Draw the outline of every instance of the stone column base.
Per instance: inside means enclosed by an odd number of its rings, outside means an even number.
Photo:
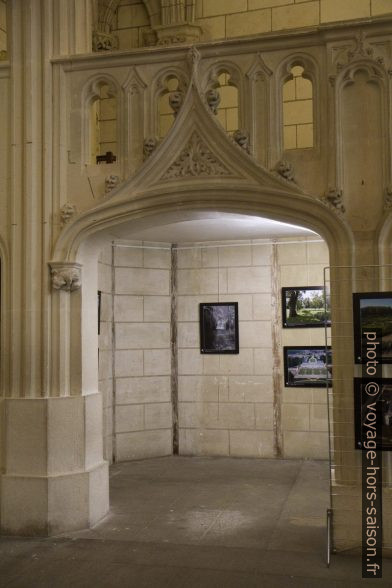
[[[58,398],[20,399],[3,399],[2,420],[4,424],[4,445],[2,449],[3,474],[1,478],[1,533],[9,535],[34,536],[46,536],[89,527],[97,522],[108,512],[109,503],[108,463],[103,460],[102,407],[101,395],[97,393],[89,395]]]
[[[1,531],[3,535],[34,536],[48,536],[79,529],[87,528],[96,523],[107,513],[109,508],[108,462],[103,463],[89,471],[66,475],[42,477],[27,477],[8,475],[2,476],[2,504]]]

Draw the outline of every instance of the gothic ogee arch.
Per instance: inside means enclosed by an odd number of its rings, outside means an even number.
[[[219,211],[261,216],[310,228],[324,238],[329,248],[331,265],[351,265],[354,249],[351,230],[342,217],[320,199],[304,192],[296,183],[262,167],[241,147],[229,137],[211,112],[194,78],[190,84],[181,109],[169,133],[136,173],[112,190],[110,198],[94,208],[75,217],[65,226],[54,248],[51,265],[51,272],[64,269],[64,289],[72,290],[70,301],[72,312],[69,316],[56,310],[52,315],[51,349],[53,354],[52,389],[56,395],[93,395],[98,390],[97,333],[95,317],[97,282],[97,259],[100,248],[110,237],[111,229],[135,221],[145,221],[158,215],[195,211]],[[341,344],[333,324],[332,338],[338,365],[335,370],[337,384],[333,391],[333,411],[340,411],[351,398],[351,392],[343,387],[339,365],[350,365],[351,352],[346,340]],[[345,483],[339,478],[347,468],[356,468],[350,446],[351,441],[336,415],[334,433],[336,441],[334,448],[335,463],[342,467],[337,468],[336,483]],[[334,314],[334,298],[345,301],[344,308],[349,308],[351,300],[351,282],[347,280],[337,286],[331,298],[332,318]],[[68,363],[62,360],[58,333],[69,333],[70,350]]]
[[[188,88],[183,105],[169,133],[134,175],[118,185],[103,203],[75,217],[65,226],[54,247],[52,261],[77,261],[80,246],[89,236],[136,218],[178,210],[218,210],[260,215],[274,219],[303,225],[315,231],[325,239],[330,249],[331,263],[337,262],[351,264],[352,237],[350,229],[343,219],[317,197],[306,193],[293,181],[287,180],[274,171],[269,171],[258,163],[227,134],[211,112],[194,76]]]

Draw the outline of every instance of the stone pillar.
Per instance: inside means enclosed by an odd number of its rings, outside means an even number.
[[[41,3],[46,3],[50,5],[53,12],[54,28],[56,32],[53,38],[54,50],[54,55],[80,54],[92,52],[93,6],[93,0],[41,0]]]
[[[102,402],[97,387],[85,386],[81,376],[81,322],[82,308],[81,265],[66,263],[48,265],[55,236],[53,224],[52,161],[53,156],[52,133],[52,40],[59,37],[54,16],[58,7],[57,0],[14,0],[11,6],[11,132],[10,195],[9,276],[9,303],[5,313],[6,320],[13,320],[10,332],[10,379],[2,403],[1,417],[3,426],[1,493],[1,529],[3,534],[20,535],[45,535],[86,527],[98,521],[108,510],[108,467],[102,456]]]

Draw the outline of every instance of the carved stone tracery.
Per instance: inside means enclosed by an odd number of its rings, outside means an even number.
[[[198,134],[194,132],[189,142],[172,165],[168,169],[161,179],[170,179],[189,176],[227,176],[232,175],[228,168],[220,161],[216,157],[210,150]]]

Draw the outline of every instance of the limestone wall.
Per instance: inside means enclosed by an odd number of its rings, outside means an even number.
[[[114,372],[115,376],[115,456],[118,461],[171,454],[172,448],[171,369],[170,340],[170,319],[171,315],[170,294],[170,270],[171,258],[170,251],[150,248],[140,249],[116,247],[114,252],[115,278],[114,314],[115,356]]]
[[[264,457],[293,457],[326,458],[328,454],[326,393],[324,388],[288,388],[284,386],[283,345],[324,345],[324,328],[282,329],[281,286],[314,286],[323,284],[323,268],[328,265],[328,250],[323,242],[293,242],[274,245],[256,241],[225,246],[220,243],[177,250],[177,268],[174,293],[171,281],[171,250],[149,248],[160,244],[141,247],[142,243],[133,242],[136,248],[118,246],[114,248],[114,342],[110,337],[110,294],[103,293],[100,347],[100,385],[105,397],[105,440],[107,457],[113,452],[118,461],[170,454],[172,450],[172,372],[170,342],[171,326],[171,292],[174,296],[177,316],[177,365],[172,366],[178,377],[179,453],[185,455],[222,455]],[[238,302],[240,354],[236,355],[200,354],[199,321],[199,302]],[[110,290],[110,266],[104,263],[106,256],[100,264],[100,288]],[[114,438],[110,441],[112,409],[115,415]],[[114,351],[113,374],[110,361],[111,347]],[[113,392],[113,407],[110,397]]]
[[[347,0],[343,2],[338,0],[196,0],[196,24],[203,28],[202,41],[225,39],[304,27],[316,26],[326,23],[379,16],[392,13],[392,6],[390,0]],[[142,0],[122,0],[118,9],[116,29],[113,31],[119,40],[119,49],[127,49],[148,45],[148,31],[151,31],[149,16]]]
[[[328,264],[328,253],[325,244],[313,243],[278,245],[274,253],[272,245],[253,244],[244,246],[186,250],[178,252],[178,320],[180,453],[188,455],[221,455],[267,457],[309,457],[326,458],[328,450],[326,396],[325,389],[315,388],[292,389],[284,387],[282,345],[324,345],[324,329],[282,329],[280,294],[282,286],[323,285],[323,266]],[[199,344],[199,302],[238,301],[240,350],[239,355],[201,355]],[[278,383],[273,378],[274,365],[278,368]],[[278,333],[274,341],[273,323],[278,324]]]

